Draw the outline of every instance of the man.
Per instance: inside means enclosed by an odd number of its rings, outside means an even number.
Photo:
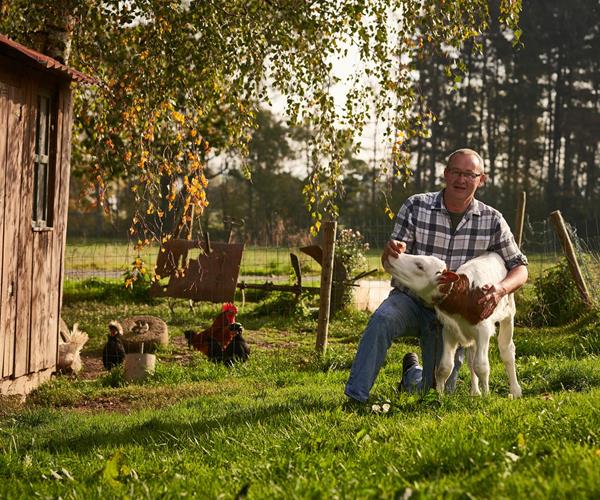
[[[527,259],[520,251],[506,222],[498,211],[475,199],[475,192],[485,183],[484,162],[477,152],[467,148],[454,151],[449,157],[444,171],[445,189],[437,193],[418,194],[409,198],[400,209],[391,238],[384,248],[381,261],[407,251],[412,254],[432,255],[445,261],[449,269],[454,271],[465,262],[487,251],[497,252],[504,260],[508,273],[503,281],[484,285],[482,320],[490,315],[502,297],[520,288],[527,280]],[[442,347],[441,328],[436,319],[435,311],[405,289],[392,282],[393,290],[371,317],[360,341],[345,391],[350,400],[366,402],[392,341],[397,337],[414,336],[419,338],[423,361],[422,368],[415,353],[409,353],[404,357],[401,387],[409,391],[426,391],[433,386],[434,365],[440,360]],[[453,392],[464,354],[460,348],[456,354],[454,370],[446,383],[446,391]]]

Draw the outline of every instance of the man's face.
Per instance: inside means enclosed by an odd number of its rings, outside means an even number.
[[[456,202],[463,202],[472,198],[479,187],[484,184],[486,177],[482,172],[482,168],[477,157],[470,154],[458,154],[453,157],[450,165],[445,168],[444,175],[446,186],[445,195],[449,201]]]

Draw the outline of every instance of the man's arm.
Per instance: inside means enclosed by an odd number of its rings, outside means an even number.
[[[527,266],[523,265],[519,265],[510,270],[507,275],[499,284],[501,286],[506,290],[506,294],[513,293],[525,284],[528,278],[528,273]]]
[[[496,284],[488,284],[481,287],[485,294],[479,301],[479,304],[485,304],[481,314],[480,319],[485,319],[491,315],[498,303],[504,296],[514,292],[524,285],[528,278],[528,273],[527,266],[523,265],[518,265],[510,270],[502,281]]]

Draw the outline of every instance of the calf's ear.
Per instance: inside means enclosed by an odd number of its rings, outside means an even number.
[[[459,275],[456,273],[451,271],[445,270],[438,279],[438,283],[441,284],[447,284],[455,282],[459,280]]]

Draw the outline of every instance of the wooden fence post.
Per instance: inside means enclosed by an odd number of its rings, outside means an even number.
[[[521,247],[522,243],[522,238],[524,225],[526,204],[526,192],[524,191],[520,194],[516,216],[515,229],[515,236],[516,242],[519,248]]]
[[[322,354],[326,352],[331,301],[332,280],[333,276],[333,269],[337,223],[336,221],[326,221],[323,226],[323,252],[321,274],[320,297],[320,302],[316,344],[316,351]]]
[[[567,258],[568,265],[576,284],[577,289],[583,302],[588,308],[592,306],[592,300],[586,283],[581,272],[580,267],[578,263],[573,245],[569,236],[563,219],[560,211],[558,210],[550,213],[550,219],[559,237],[564,252]]]

